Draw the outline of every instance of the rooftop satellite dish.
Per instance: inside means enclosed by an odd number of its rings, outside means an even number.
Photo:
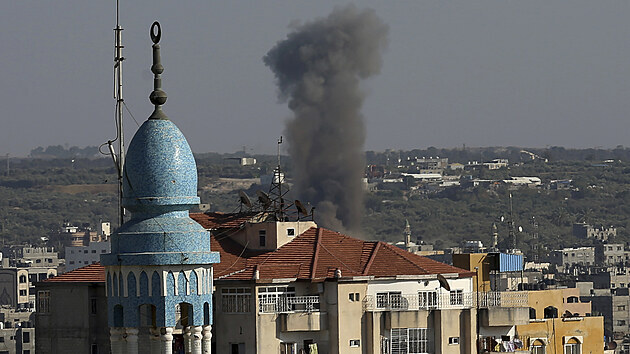
[[[523,232],[523,230],[522,226],[519,226],[518,229],[519,232]]]
[[[259,190],[255,193],[257,194],[259,203],[263,205],[264,209],[267,209],[271,204],[271,200],[268,194],[261,190]]]
[[[239,196],[241,204],[246,206],[246,207],[250,209],[252,208],[252,204],[250,199],[244,191],[240,190],[239,192]]]
[[[503,222],[504,222],[505,219],[504,216],[501,216],[500,221]]]
[[[295,203],[294,203],[299,213],[306,216],[308,215],[308,211],[307,210],[304,206],[299,200],[295,200]]]

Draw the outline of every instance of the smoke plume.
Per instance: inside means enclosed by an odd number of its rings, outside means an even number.
[[[293,27],[286,39],[279,42],[264,56],[264,62],[275,74],[281,100],[286,101],[294,116],[287,122],[286,131],[293,168],[295,190],[299,198],[316,206],[315,219],[322,225],[339,231],[358,232],[363,211],[363,194],[361,182],[364,172],[364,149],[365,131],[363,119],[360,111],[365,95],[359,86],[360,81],[378,73],[382,62],[381,54],[386,47],[388,28],[376,15],[373,10],[361,10],[352,5],[337,8],[327,17]]]

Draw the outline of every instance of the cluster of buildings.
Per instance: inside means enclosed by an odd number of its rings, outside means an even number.
[[[418,254],[429,250],[420,246],[413,250],[408,236],[404,243],[406,249],[382,242],[363,240],[317,226],[300,208],[291,214],[281,194],[264,196],[259,207],[237,213],[189,213],[191,207],[198,205],[196,164],[185,137],[161,110],[167,95],[161,90],[160,33],[157,22],[152,28],[155,86],[150,98],[156,109],[137,131],[128,148],[122,182],[122,204],[131,215],[114,234],[100,230],[93,234],[71,229],[51,241],[65,245],[66,269],[61,273],[60,257],[51,249],[26,247],[12,250],[0,271],[1,324],[0,353],[128,353],[135,353],[328,354],[476,353],[507,352],[563,354],[622,352],[624,345],[614,350],[605,337],[606,319],[593,308],[603,295],[593,289],[583,296],[584,280],[575,287],[535,288],[534,276],[526,274],[523,256],[515,252],[472,252],[452,254],[451,265]],[[415,160],[421,172],[433,173],[444,167],[447,161]],[[619,298],[613,301],[612,313],[630,311],[630,307]],[[628,287],[619,285],[614,296],[628,296]],[[13,341],[13,349],[3,350],[2,343]],[[591,271],[593,284],[601,280]]]

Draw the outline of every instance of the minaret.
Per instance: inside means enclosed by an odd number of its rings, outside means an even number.
[[[407,251],[409,251],[411,244],[411,232],[410,225],[408,221],[408,219],[406,219],[405,222],[404,237],[405,235],[405,246]]]
[[[111,254],[101,255],[101,262],[106,268],[106,288],[112,353],[134,354],[139,353],[172,353],[173,334],[182,334],[187,340],[187,353],[210,353],[212,314],[213,263],[219,262],[219,254],[210,250],[210,233],[189,217],[189,209],[200,202],[197,196],[197,168],[191,149],[182,133],[168,118],[161,107],[166,101],[167,95],[161,88],[161,75],[164,70],[160,61],[160,47],[161,27],[157,21],[150,27],[153,44],[153,57],[154,89],[149,98],[155,106],[154,111],[138,130],[132,140],[127,151],[123,174],[123,206],[132,213],[130,220],[124,223],[111,237]]]

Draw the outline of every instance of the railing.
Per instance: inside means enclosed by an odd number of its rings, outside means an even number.
[[[479,308],[502,307],[529,307],[528,300],[528,292],[524,291],[508,291],[504,292],[479,292]]]
[[[281,297],[263,298],[259,298],[259,313],[280,313],[303,312],[319,312],[320,307],[319,296],[292,296],[288,297],[280,296]]]
[[[372,295],[367,295],[363,301],[365,311],[405,311],[443,309],[463,309],[476,307],[479,302],[479,308],[502,307],[528,307],[528,296],[527,292],[453,292],[449,293],[425,292],[421,292],[417,294],[399,294],[395,293]]]

